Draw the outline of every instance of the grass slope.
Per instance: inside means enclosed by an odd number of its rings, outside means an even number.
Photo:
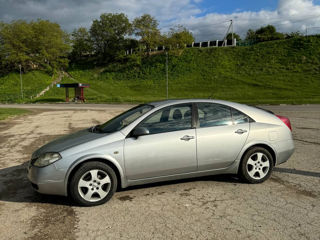
[[[24,99],[21,99],[21,92],[20,77],[19,73],[11,73],[4,76],[0,76],[0,102],[22,102],[27,101],[33,96],[40,92],[50,84],[52,80],[52,76],[40,71],[33,71],[22,75],[23,89]]]
[[[305,38],[298,38],[280,41],[267,42],[248,47],[187,49],[182,52],[169,52],[169,98],[215,98],[254,104],[261,103],[320,103],[320,36]],[[74,68],[68,70],[74,79],[64,77],[63,82],[77,82],[88,83],[92,86],[84,91],[88,102],[144,102],[162,99],[166,98],[165,57],[164,53],[142,59],[140,63],[138,58],[128,64],[110,65],[104,68],[88,69]],[[64,99],[64,89],[53,88],[37,101],[55,101]]]

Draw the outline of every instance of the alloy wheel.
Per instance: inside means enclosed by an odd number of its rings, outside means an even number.
[[[257,153],[252,154],[249,158],[246,165],[247,171],[250,177],[254,179],[259,180],[263,178],[268,174],[270,167],[270,162],[268,158],[264,153],[260,152],[255,152]]]
[[[81,197],[85,200],[89,202],[96,202],[101,200],[105,198],[108,194],[111,188],[111,180],[108,174],[104,171],[100,169],[91,169],[83,174],[78,182],[78,191]]]

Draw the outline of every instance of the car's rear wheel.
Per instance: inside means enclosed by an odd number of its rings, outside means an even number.
[[[273,158],[271,154],[265,148],[259,147],[253,147],[245,153],[241,162],[241,164],[239,170],[239,174],[242,179],[247,182],[252,183],[259,183],[263,182],[269,178],[271,174],[273,167]]]
[[[76,172],[73,176],[70,183],[70,194],[73,200],[77,203],[83,206],[93,206],[102,204],[108,201],[113,195],[117,188],[117,178],[115,173],[113,169],[106,164],[102,163],[103,162],[91,161],[83,164]]]

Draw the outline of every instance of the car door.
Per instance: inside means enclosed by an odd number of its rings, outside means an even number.
[[[196,132],[197,138],[197,151],[198,167],[199,171],[206,170],[226,168],[235,161],[246,141],[249,131],[249,117],[233,108],[224,105],[213,103],[197,103],[198,121]]]
[[[195,129],[192,126],[192,104],[180,104],[166,107],[157,111],[149,116],[136,126],[145,128],[149,131],[149,135],[140,136],[137,138],[128,136],[125,140],[124,150],[125,164],[125,169],[128,180],[134,180],[185,173],[197,170],[196,149]]]

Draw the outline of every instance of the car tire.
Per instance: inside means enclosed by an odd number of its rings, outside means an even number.
[[[94,206],[102,204],[110,200],[117,188],[117,179],[116,175],[114,171],[111,167],[104,163],[95,161],[87,162],[81,165],[79,169],[75,173],[72,177],[69,188],[70,197],[78,204],[82,206]]]
[[[272,156],[269,151],[268,152],[265,148],[259,147],[254,147],[252,148],[246,152],[242,159],[239,169],[239,174],[240,178],[246,182],[255,184],[257,183],[261,183],[268,179],[271,175],[274,164],[274,161]]]

